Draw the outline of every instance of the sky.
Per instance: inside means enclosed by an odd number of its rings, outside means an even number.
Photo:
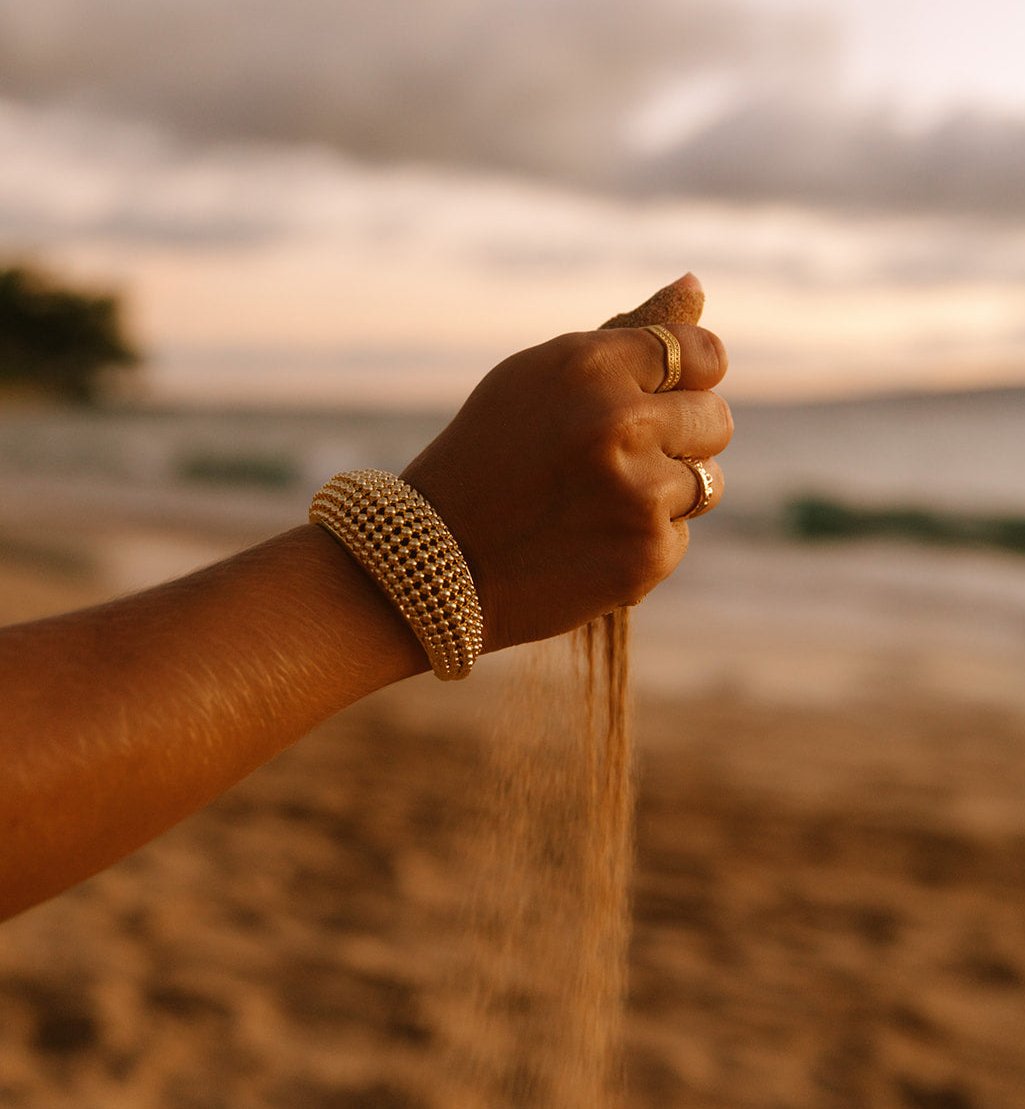
[[[0,259],[27,259],[124,294],[132,327],[149,358],[145,381],[152,398],[242,403],[381,400],[449,404],[506,354],[564,331],[592,327],[690,269],[706,285],[706,320],[731,350],[730,395],[768,399],[1025,382],[1025,7],[1017,0],[820,0],[816,4],[758,0],[402,0],[290,0],[0,0]]]

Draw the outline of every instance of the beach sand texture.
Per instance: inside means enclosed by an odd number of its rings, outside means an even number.
[[[1022,1104],[1025,1077],[1025,704],[1008,674],[1023,672],[1009,639],[959,652],[936,631],[934,610],[906,611],[907,641],[875,644],[864,620],[850,643],[810,610],[773,621],[770,609],[726,604],[745,594],[735,582],[718,616],[721,638],[690,659],[691,633],[676,640],[683,680],[641,687],[638,847],[627,1037],[628,1106],[740,1109],[863,1106],[921,1109],[1011,1109]],[[0,928],[0,1105],[54,1109],[446,1106],[447,1041],[463,1034],[451,968],[465,939],[461,907],[473,876],[464,834],[481,820],[489,752],[480,722],[503,672],[493,661],[456,691],[426,678],[380,693],[322,728],[208,808],[122,864]],[[0,619],[4,622],[87,602],[109,589],[83,571],[19,558],[0,568]],[[525,1038],[491,1032],[488,1057],[514,1069]],[[757,553],[762,581],[784,571],[791,549],[781,545]],[[525,1027],[544,1005],[526,989],[520,1002]],[[665,650],[645,646],[642,620],[639,666]],[[698,582],[708,571],[696,542],[692,570]],[[714,554],[720,574],[733,565],[722,545]],[[916,621],[930,642],[911,653]],[[917,554],[903,551],[907,574],[915,574]],[[778,672],[792,679],[772,693]]]

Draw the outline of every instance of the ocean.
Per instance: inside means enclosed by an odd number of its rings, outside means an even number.
[[[35,518],[47,503],[74,513],[242,528],[283,525],[300,517],[309,494],[333,472],[364,465],[398,471],[442,428],[452,412],[385,410],[339,411],[214,409],[0,410],[0,520]],[[796,496],[817,495],[873,507],[900,505],[956,512],[1025,513],[1025,388],[981,392],[905,395],[823,403],[772,405],[735,402],[736,435],[722,459],[729,491],[717,516],[724,520],[767,519]]]
[[[782,512],[793,498],[815,495],[874,508],[901,506],[957,513],[999,513],[1025,517],[1025,388],[973,393],[884,397],[801,405],[734,404],[737,433],[721,460],[729,486],[720,509],[693,525],[688,570],[661,588],[666,618],[695,604],[694,587],[717,597],[717,620],[727,617],[732,598],[753,613],[762,605],[767,623],[777,618],[768,599],[787,597],[791,623],[807,613],[854,628],[870,602],[896,635],[902,607],[892,599],[922,593],[919,610],[941,611],[946,592],[960,597],[946,624],[953,638],[978,624],[981,612],[1003,643],[1025,641],[1025,561],[1020,554],[947,551],[848,543],[830,549],[796,547],[781,531]],[[84,558],[117,591],[145,586],[304,521],[306,506],[314,490],[338,470],[367,466],[398,470],[443,427],[452,414],[438,411],[368,410],[352,411],[151,409],[99,411],[12,409],[0,412],[0,560],[31,558],[71,564]],[[750,537],[788,549],[751,546]],[[862,598],[858,610],[846,598]]]
[[[964,515],[991,513],[1025,517],[1025,388],[976,393],[904,396],[797,405],[735,404],[736,434],[722,461],[729,488],[718,511],[692,525],[692,543],[683,569],[658,589],[659,603],[640,606],[637,625],[653,652],[644,667],[672,685],[734,671],[746,653],[761,674],[775,653],[764,649],[784,630],[791,642],[804,638],[810,667],[843,640],[871,660],[885,643],[890,651],[942,644],[1017,667],[1025,661],[1025,557],[1010,551],[921,546],[894,538],[798,545],[781,525],[787,503],[810,494],[877,509],[897,506]],[[0,562],[32,561],[87,571],[114,593],[154,584],[304,521],[310,495],[333,472],[362,465],[399,470],[443,427],[452,412],[227,410],[11,411],[0,412]],[[662,647],[688,645],[695,622],[702,628],[703,650],[678,669]]]

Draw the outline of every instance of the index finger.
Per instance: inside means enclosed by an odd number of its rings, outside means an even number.
[[[728,362],[726,351],[719,337],[704,328],[678,324],[661,324],[660,326],[675,336],[680,346],[680,379],[673,389],[682,390],[708,390],[718,385],[726,373]],[[654,333],[643,327],[630,330],[631,343],[636,345],[637,355],[633,362],[634,375],[644,391],[653,393],[659,390],[666,377],[668,355],[664,341]]]

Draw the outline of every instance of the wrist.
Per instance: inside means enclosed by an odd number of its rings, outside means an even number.
[[[354,694],[345,696],[344,704],[384,686],[431,669],[420,643],[401,615],[350,552],[323,528],[311,523],[295,529],[289,536],[295,546],[295,555],[302,565],[304,602],[316,608],[316,624],[325,630],[322,649],[327,660],[335,656],[344,672],[339,674],[339,685],[352,685]]]

